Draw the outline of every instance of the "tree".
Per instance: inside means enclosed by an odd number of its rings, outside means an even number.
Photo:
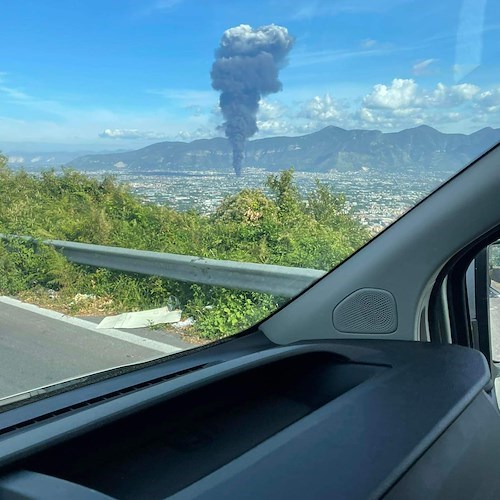
[[[7,167],[8,158],[0,152],[0,169],[3,169]]]
[[[344,224],[352,219],[344,194],[335,194],[330,187],[316,179],[315,189],[311,191],[307,194],[307,211],[315,220],[321,224],[329,227],[336,228]]]
[[[264,185],[271,191],[279,211],[279,217],[283,222],[295,220],[303,214],[305,210],[305,205],[297,186],[294,182],[294,167],[274,175],[269,175]]]

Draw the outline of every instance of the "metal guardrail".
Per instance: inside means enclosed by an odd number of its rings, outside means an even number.
[[[278,296],[291,297],[297,294],[311,283],[324,275],[325,271],[307,268],[300,268],[224,260],[207,259],[199,257],[88,244],[48,239],[50,240],[36,240],[54,247],[74,263],[111,269],[118,271],[157,276],[180,281],[218,286],[235,289],[267,293]],[[0,235],[0,239],[19,238],[34,240],[29,237]]]

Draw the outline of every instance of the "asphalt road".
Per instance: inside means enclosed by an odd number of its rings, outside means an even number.
[[[0,399],[12,395],[83,375],[128,364],[149,360],[163,356],[191,347],[173,334],[148,329],[132,330],[96,330],[97,317],[86,320],[66,316],[0,296]],[[490,321],[493,359],[500,362],[500,297],[490,297]],[[500,285],[495,286],[500,290]]]
[[[68,317],[49,311],[15,301],[6,297],[0,297],[0,398],[52,384],[66,379],[120,366],[153,359],[173,353],[191,346],[171,335],[145,329],[140,331],[132,330],[97,330],[95,324],[90,321]]]

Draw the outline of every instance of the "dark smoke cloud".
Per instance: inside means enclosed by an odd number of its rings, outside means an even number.
[[[245,141],[258,131],[256,117],[261,97],[282,90],[282,84],[278,78],[280,69],[286,64],[286,57],[293,45],[294,40],[288,33],[286,28],[272,24],[255,29],[248,25],[242,25],[226,30],[223,35],[211,71],[212,87],[221,92],[219,103],[225,120],[223,127],[233,149],[233,165],[236,175],[241,175],[241,170]]]

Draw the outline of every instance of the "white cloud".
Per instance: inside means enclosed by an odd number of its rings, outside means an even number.
[[[277,101],[271,101],[264,99],[260,99],[259,104],[258,119],[264,122],[268,120],[274,120],[279,118],[286,114],[288,111],[287,107],[281,103]]]
[[[242,24],[225,30],[222,36],[219,49],[222,51],[222,55],[237,55],[253,54],[257,51],[264,50],[269,50],[269,46],[274,46],[285,55],[292,46],[294,40],[289,34],[287,28],[273,24],[263,26],[254,28],[246,24]]]
[[[391,43],[387,42],[383,42],[369,38],[361,40],[359,45],[365,52],[370,50],[370,54],[366,55],[381,55],[385,54],[390,50],[391,52],[398,51],[403,51],[408,50],[403,47],[396,47]]]
[[[142,16],[147,16],[152,15],[156,13],[164,11],[168,11],[174,8],[178,5],[182,3],[187,0],[155,0],[148,5],[137,13],[137,15]]]
[[[470,101],[480,92],[480,88],[476,85],[464,83],[464,84],[455,85],[448,87],[441,83],[438,83],[436,87],[432,92],[428,93],[423,92],[422,101],[422,106],[436,106],[443,107],[458,106],[468,101]]]
[[[379,126],[380,128],[397,129],[413,126],[425,123],[431,125],[441,125],[454,127],[460,122],[484,121],[484,126],[495,124],[491,114],[497,111],[495,101],[500,92],[497,88],[483,91],[476,85],[468,83],[449,86],[439,83],[432,89],[420,87],[413,79],[394,79],[390,85],[379,84],[374,86],[372,92],[363,98],[362,105],[355,115],[361,126]]]
[[[280,119],[263,121],[257,120],[257,125],[260,131],[256,134],[256,138],[286,135],[292,136],[306,134],[317,130],[325,126],[325,124],[321,125],[317,122],[299,120],[295,117],[289,115]]]
[[[396,47],[388,43],[377,43],[368,50],[367,48],[347,49],[322,50],[314,51],[296,51],[291,53],[289,66],[294,68],[312,65],[330,63],[348,59],[385,56],[394,53],[403,52],[411,49],[400,47]]]
[[[175,140],[181,130],[195,130],[204,126],[213,132],[206,135],[213,136],[215,127],[215,117],[199,116],[192,115],[182,119],[163,110],[159,110],[136,112],[115,111],[106,109],[81,109],[65,107],[56,114],[42,118],[30,118],[28,109],[28,117],[23,119],[10,117],[0,112],[0,136],[3,141],[16,142],[31,142],[69,144],[89,144],[107,146],[114,139],[119,140],[121,146],[135,147],[162,140]]]
[[[7,73],[5,72],[0,72],[0,93],[7,97],[15,101],[20,101],[31,100],[32,98],[23,91],[17,88],[6,85],[6,81]]]
[[[441,107],[458,106],[475,98],[480,92],[480,88],[475,85],[466,83],[457,85],[449,86],[439,83],[431,90],[422,88],[412,79],[394,79],[390,85],[378,84],[374,86],[372,92],[367,95],[363,98],[363,106],[372,109],[387,109],[398,110],[402,108],[422,108],[439,106]]]
[[[316,120],[320,122],[332,122],[343,118],[343,112],[346,108],[334,100],[328,92],[323,97],[317,96],[314,97],[310,100],[304,103],[300,112],[300,116],[312,120]]]
[[[109,139],[120,139],[120,146],[127,146],[127,140],[132,147],[160,140],[170,139],[174,141],[182,130],[196,130],[203,127],[213,132],[215,128],[215,117],[202,106],[191,109],[181,117],[174,106],[168,105],[158,106],[150,110],[135,111],[98,108],[88,105],[84,107],[61,101],[42,98],[22,92],[11,85],[7,85],[7,75],[0,72],[0,110],[2,101],[18,107],[22,118],[13,118],[4,111],[0,111],[0,136],[4,142],[33,142],[67,144],[99,144],[110,143]],[[169,92],[165,93],[178,102],[185,103],[187,108],[189,103],[209,102],[213,107],[215,92],[182,91],[178,90]],[[212,100],[207,100],[207,95],[212,96]]]
[[[276,100],[261,99],[259,102],[259,110],[257,116],[257,126],[259,130],[255,137],[262,137],[279,135],[294,134],[293,120],[291,118],[292,113],[289,107]]]
[[[431,65],[435,64],[438,60],[439,59],[430,58],[415,63],[412,68],[412,73],[417,76],[421,76],[426,75],[432,73]]]
[[[160,96],[167,100],[181,105],[181,107],[199,106],[206,107],[212,106],[218,100],[218,96],[217,92],[208,90],[206,91],[202,90],[171,88],[163,88],[165,89],[148,90],[147,93]]]
[[[199,139],[206,139],[224,135],[222,134],[222,131],[217,132],[217,129],[213,127],[199,127],[192,130],[181,130],[176,134],[175,139],[179,139],[187,142]]]
[[[344,91],[342,99],[336,97],[343,89],[323,87],[320,94],[312,87],[303,87],[285,104],[276,97],[261,100],[257,120],[259,131],[256,137],[306,134],[330,125],[346,128],[375,128],[383,130],[398,130],[422,124],[436,126],[445,131],[469,131],[486,126],[500,127],[500,87],[481,88],[471,83],[448,85],[441,83],[428,87],[413,80],[396,78],[390,82],[378,83],[367,92],[361,87],[352,87],[349,94]],[[18,106],[26,118],[14,118],[0,111],[0,136],[3,141],[91,145],[97,149],[118,144],[122,147],[136,148],[162,140],[191,140],[224,135],[222,130],[216,128],[223,121],[215,92],[190,89],[164,89],[150,92],[163,97],[168,102],[158,99],[160,105],[149,110],[135,111],[75,106],[66,102],[40,98],[17,88],[7,81],[7,75],[0,73],[0,100]],[[179,113],[180,108],[188,112]]]
[[[132,139],[163,140],[167,138],[168,136],[164,134],[156,132],[148,131],[142,131],[135,129],[113,129],[107,128],[102,132],[98,134],[100,138],[115,139]]]
[[[377,45],[377,41],[373,39],[368,38],[366,39],[361,40],[360,44],[361,48],[365,49],[369,49],[373,48]]]
[[[500,87],[485,91],[480,93],[477,98],[479,105],[483,107],[487,112],[492,113],[496,113],[500,112]]]
[[[282,120],[275,120],[271,119],[266,121],[257,120],[257,124],[259,131],[257,137],[293,134],[293,128],[291,124],[290,120],[286,119]]]
[[[405,3],[411,2],[413,0],[348,0],[322,1],[318,0],[314,1],[310,0],[306,2],[295,2],[296,10],[292,15],[292,19],[309,19],[321,16],[333,16],[342,13],[357,14],[363,12],[383,12]],[[285,7],[289,8],[288,2]]]
[[[425,124],[452,132],[476,130],[479,126],[500,126],[500,117],[494,114],[500,112],[500,88],[482,90],[476,85],[468,83],[448,86],[440,82],[432,87],[421,86],[412,79],[395,79],[389,84],[375,84],[371,91],[363,97],[348,100],[342,99],[336,100],[332,91],[312,98],[303,98],[292,105],[285,106],[277,101],[270,102],[262,101],[257,124],[260,130],[256,137],[262,137],[274,135],[294,135],[308,133],[332,125],[348,129],[357,128],[375,128],[388,131],[394,131]]]
[[[417,84],[411,79],[394,79],[389,87],[383,84],[378,84],[373,87],[373,91],[363,98],[363,105],[368,108],[397,109],[404,107],[411,107],[415,102],[417,98]]]
[[[0,93],[4,94],[8,97],[16,101],[26,101],[31,99],[32,98],[22,91],[18,89],[2,85],[0,85]]]

